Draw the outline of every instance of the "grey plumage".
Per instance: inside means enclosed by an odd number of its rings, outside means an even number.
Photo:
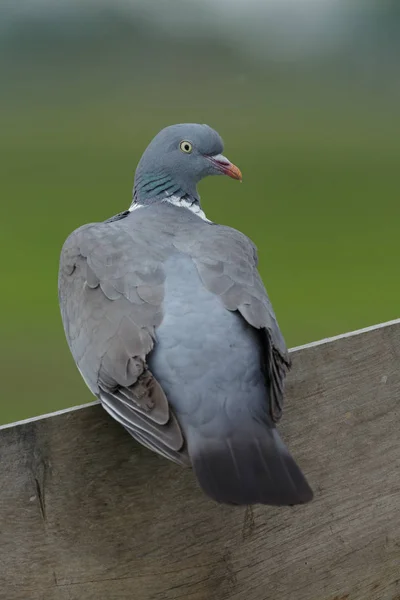
[[[78,367],[89,388],[100,400],[106,410],[142,444],[179,464],[192,465],[203,490],[217,501],[236,504],[294,504],[311,500],[312,493],[304,477],[279,437],[275,427],[283,408],[283,381],[291,362],[273,310],[258,273],[256,248],[246,236],[232,228],[208,222],[187,208],[200,203],[195,184],[203,176],[225,172],[236,178],[240,172],[221,156],[222,140],[210,127],[197,125],[179,125],[165,130],[155,138],[139,164],[135,181],[134,208],[106,222],[82,226],[69,236],[62,249],[59,276],[59,299],[67,340]],[[189,140],[194,147],[189,156],[176,155],[180,140]],[[157,186],[156,197],[148,185],[143,187],[144,173],[146,182],[166,182],[167,189]],[[171,188],[176,205],[171,204]]]

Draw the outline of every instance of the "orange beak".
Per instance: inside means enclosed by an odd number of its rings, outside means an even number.
[[[239,168],[228,160],[228,159],[221,154],[213,156],[209,157],[213,164],[221,173],[226,175],[236,180],[242,181],[242,174]]]
[[[225,174],[232,178],[237,180],[242,181],[242,174],[240,170],[237,166],[232,163],[230,163],[230,164],[227,168],[223,170],[224,174]]]

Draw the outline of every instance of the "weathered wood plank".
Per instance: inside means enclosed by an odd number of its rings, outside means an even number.
[[[199,491],[190,470],[181,469],[140,447],[97,406],[0,431],[0,600],[12,600],[284,600],[400,600],[400,323],[296,352],[288,386],[288,399],[281,431],[315,491],[315,501],[303,507],[276,509],[267,507],[233,508],[216,505]]]

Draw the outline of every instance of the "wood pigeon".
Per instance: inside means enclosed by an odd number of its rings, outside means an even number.
[[[69,235],[62,249],[59,272],[59,300],[67,341],[83,379],[105,409],[141,444],[181,465],[191,465],[203,491],[217,502],[240,505],[257,504],[292,505],[312,500],[312,490],[278,434],[276,424],[282,414],[285,373],[290,366],[290,359],[271,304],[257,269],[257,251],[251,240],[235,229],[208,221],[201,207],[196,184],[206,176],[224,174],[241,181],[241,171],[223,156],[223,143],[219,134],[206,124],[176,124],[160,131],[145,150],[136,170],[132,203],[129,209],[103,222],[84,225]]]

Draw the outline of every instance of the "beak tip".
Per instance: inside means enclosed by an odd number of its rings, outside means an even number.
[[[242,174],[239,168],[228,160],[227,158],[222,155],[216,155],[211,157],[210,157],[214,166],[216,166],[219,172],[224,174],[228,176],[233,179],[238,180],[242,183]]]
[[[231,163],[230,167],[227,170],[226,174],[232,178],[238,180],[241,184],[242,180],[242,174],[239,168]]]

